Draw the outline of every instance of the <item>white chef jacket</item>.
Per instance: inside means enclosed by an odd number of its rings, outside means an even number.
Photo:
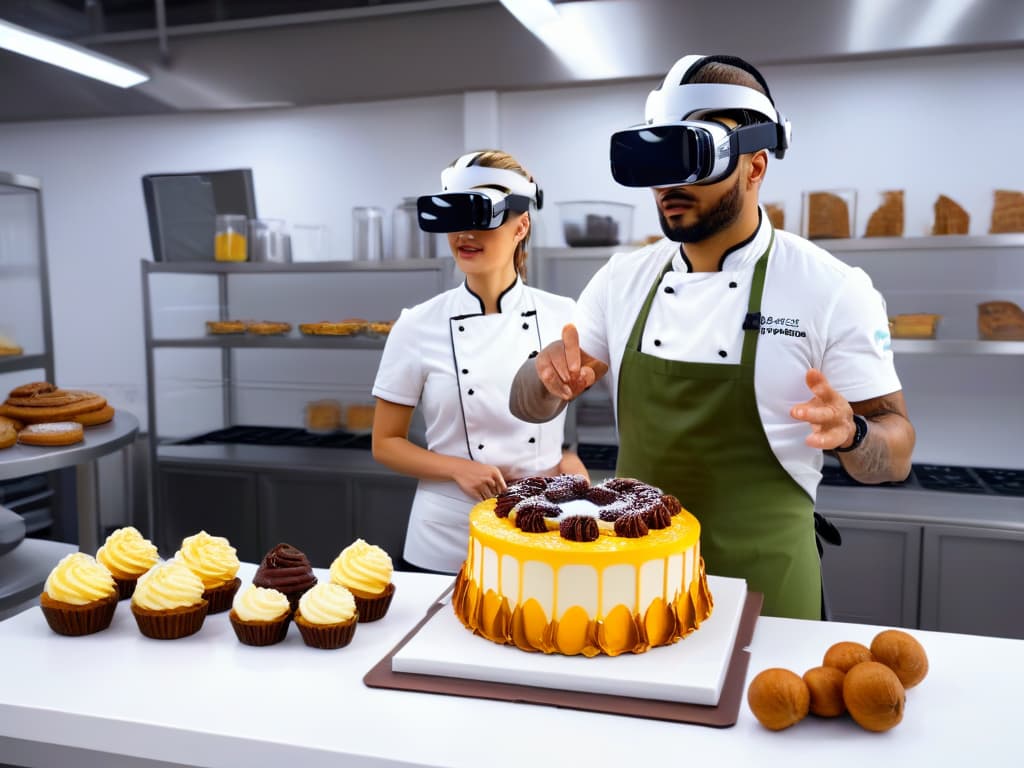
[[[419,305],[404,310],[390,332],[373,387],[374,397],[423,410],[428,450],[497,466],[508,481],[550,470],[561,462],[565,414],[545,424],[530,424],[511,416],[508,403],[512,380],[520,365],[550,342],[560,338],[563,326],[571,320],[574,300],[528,287],[518,278],[498,299],[499,312],[485,316],[483,302],[464,283]],[[478,500],[466,496],[454,481],[420,481],[412,507],[404,552],[405,559],[426,569],[456,572],[467,554],[469,511]]]
[[[789,416],[791,407],[813,397],[805,382],[807,369],[819,368],[833,387],[851,403],[881,396],[902,389],[894,365],[885,302],[864,271],[847,265],[813,243],[787,232],[777,230],[766,272],[755,367],[755,392],[761,420],[771,447],[781,464],[813,500],[821,476],[822,452],[805,444],[810,426]],[[670,360],[737,365],[741,357],[743,330],[754,267],[771,240],[772,228],[762,211],[759,228],[751,238],[725,254],[718,272],[693,272],[678,243],[664,239],[633,252],[614,254],[592,279],[579,298],[574,318],[582,350],[610,364],[611,392],[615,392],[626,341],[649,290],[668,261],[673,266],[660,280],[640,345],[643,353]]]

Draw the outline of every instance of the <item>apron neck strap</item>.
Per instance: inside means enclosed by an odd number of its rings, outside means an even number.
[[[756,263],[753,274],[747,310],[747,314],[743,324],[744,332],[743,344],[740,365],[753,368],[756,352],[756,345],[760,330],[761,321],[760,310],[769,255],[774,243],[774,227],[772,227],[770,240],[765,250]]]

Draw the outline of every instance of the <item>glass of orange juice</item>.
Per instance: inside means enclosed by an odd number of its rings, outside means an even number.
[[[215,241],[215,260],[238,262],[247,261],[247,216],[239,214],[218,214],[216,218]]]

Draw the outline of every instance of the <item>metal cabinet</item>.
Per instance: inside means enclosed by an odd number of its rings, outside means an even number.
[[[825,546],[822,558],[822,572],[832,620],[846,622],[907,627],[916,627],[918,622],[919,583],[922,527],[909,523],[866,520],[828,513],[828,518],[842,533],[842,547]]]
[[[979,527],[930,525],[924,529],[922,560],[922,583],[920,625],[923,629],[1024,639],[1024,599],[1020,596],[1024,583],[1024,532]]]

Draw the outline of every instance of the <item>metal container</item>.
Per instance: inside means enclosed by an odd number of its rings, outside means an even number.
[[[395,209],[392,220],[392,238],[391,257],[395,259],[412,259],[435,258],[437,254],[437,237],[431,233],[423,232],[418,226],[416,197],[406,197]]]

